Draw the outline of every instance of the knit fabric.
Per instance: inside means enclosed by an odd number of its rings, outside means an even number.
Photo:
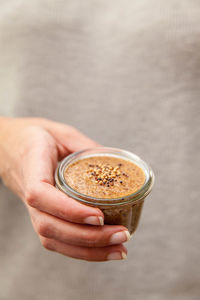
[[[43,117],[73,125],[101,144],[130,150],[140,156],[149,163],[155,172],[156,180],[154,188],[150,196],[146,199],[139,227],[128,244],[128,260],[94,263],[72,259],[43,249],[32,227],[28,213],[21,201],[0,182],[0,300],[53,300],[57,299],[78,300],[180,300],[200,300],[200,274],[199,270],[200,250],[199,230],[200,226],[199,176],[200,152],[200,2],[196,0],[142,0],[138,1],[124,0],[31,0],[1,0],[0,15],[0,114],[8,116],[34,116]]]

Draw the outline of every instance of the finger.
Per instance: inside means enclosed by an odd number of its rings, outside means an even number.
[[[82,150],[88,148],[92,148],[100,146],[100,144],[99,144],[88,137],[76,129],[74,128],[73,127],[70,131],[69,137],[68,140],[64,141],[64,145],[72,152],[74,152]]]
[[[88,148],[92,148],[97,146],[101,146],[100,144],[86,136],[77,129],[72,126],[61,123],[55,122],[47,119],[41,118],[30,118],[26,121],[29,122],[31,121],[31,124],[42,126],[45,130],[51,134],[57,143],[57,145],[59,152],[59,158],[61,158],[69,154],[70,153],[82,150]]]
[[[91,207],[83,204],[65,195],[65,194],[46,182],[42,182],[33,186],[29,186],[26,196],[25,202],[32,207],[57,217],[64,220],[76,223],[88,224],[93,225],[103,225],[103,221],[104,217],[103,213],[100,209]]]
[[[51,239],[43,238],[45,237],[40,237],[41,242],[44,247],[45,248],[52,251],[55,251],[66,256],[73,258],[85,260],[90,261],[98,261],[117,260],[121,260],[126,258],[127,256],[127,250],[123,245],[119,245],[111,246],[100,248],[91,248],[76,246],[70,245],[57,241]]]
[[[106,225],[102,227],[98,226],[82,225],[64,221],[55,217],[49,215],[41,212],[35,209],[32,209],[31,214],[31,218],[35,229],[38,234],[44,237],[53,239],[65,243],[73,245],[88,247],[104,247],[110,245],[116,244],[120,244],[126,242],[130,239],[130,235],[128,231],[125,227],[117,225]]]
[[[58,161],[60,161],[64,158],[71,153],[66,147],[61,144],[60,145],[57,141],[58,156]]]
[[[91,148],[96,147],[101,145],[97,143],[97,142],[91,139],[78,130],[72,126],[67,125],[50,121],[49,120],[46,127],[45,127],[54,137],[57,142],[64,147],[66,151],[73,152],[79,151],[87,148]]]

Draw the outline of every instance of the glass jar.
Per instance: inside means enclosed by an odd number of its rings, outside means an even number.
[[[154,176],[153,172],[149,166],[141,159],[136,155],[130,152],[123,150],[115,148],[101,147],[95,147],[97,148],[83,150],[83,151],[73,153],[62,160],[58,166],[55,173],[55,177],[56,187],[65,193],[70,197],[84,204],[95,207],[101,209],[104,214],[104,223],[112,225],[122,225],[126,227],[132,235],[138,225],[145,197],[149,194],[152,188],[154,181]],[[111,198],[107,199],[103,198],[97,198],[82,194],[70,187],[65,180],[65,176],[64,176],[66,168],[71,164],[81,159],[92,157],[95,156],[110,156],[122,159],[131,161],[143,170],[145,174],[145,181],[142,187],[134,193],[123,197],[117,198]]]

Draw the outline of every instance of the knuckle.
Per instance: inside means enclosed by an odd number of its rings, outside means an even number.
[[[42,246],[46,249],[49,250],[53,251],[54,249],[53,242],[50,240],[46,238],[42,238],[41,241]]]
[[[26,203],[32,207],[37,207],[37,194],[35,189],[33,188],[28,188],[28,189],[25,195],[25,199]]]
[[[67,219],[67,218],[69,214],[68,209],[64,208],[65,207],[61,207],[57,209],[57,213],[59,217],[63,219]]]
[[[93,247],[99,244],[100,243],[100,239],[98,233],[94,232],[85,232],[83,237],[84,241],[88,246]]]
[[[51,237],[52,235],[52,227],[51,225],[44,221],[39,221],[41,222],[38,222],[37,226],[37,230],[38,234],[44,237]]]

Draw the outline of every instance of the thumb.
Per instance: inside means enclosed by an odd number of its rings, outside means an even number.
[[[53,136],[56,141],[57,141],[60,152],[65,155],[74,152],[82,150],[87,148],[91,148],[100,146],[102,146],[85,135],[75,128],[71,126],[59,123],[53,122],[49,122],[48,127],[46,128]]]

